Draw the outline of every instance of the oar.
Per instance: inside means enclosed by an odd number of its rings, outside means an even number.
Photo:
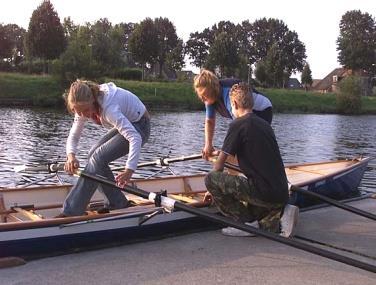
[[[304,189],[291,184],[289,184],[289,188],[290,190],[304,195],[313,197],[334,206],[345,210],[364,217],[374,220],[376,220],[376,215],[340,202],[320,194],[310,191]],[[233,164],[225,162],[225,167],[236,171],[242,173],[242,170],[237,166]]]
[[[151,166],[167,166],[171,163],[176,162],[193,160],[202,158],[202,154],[194,154],[192,155],[184,156],[169,158],[160,158],[154,161],[148,162],[139,163],[137,166],[138,168],[142,167]],[[31,172],[46,171],[51,173],[59,171],[64,170],[64,163],[49,163],[38,166],[27,166],[25,165],[15,166],[14,169],[15,172]],[[110,169],[113,171],[120,171],[125,169],[125,167],[118,167]]]
[[[50,173],[56,172],[64,169],[64,163],[48,163],[43,165],[37,166],[27,166],[25,165],[15,166],[14,169],[15,172],[25,172],[32,171],[30,172],[46,171]]]
[[[346,264],[360,268],[364,270],[376,273],[376,266],[348,257],[344,256],[306,244],[297,240],[285,238],[278,235],[261,230],[222,216],[217,215],[185,204],[164,196],[127,185],[123,188],[119,187],[114,183],[101,176],[95,175],[80,171],[76,171],[78,175],[121,190],[155,202],[157,206],[162,206],[169,209],[181,210],[206,219],[224,226],[229,226],[254,234],[259,235],[271,240],[318,255]]]
[[[153,166],[167,166],[171,163],[176,162],[193,160],[202,158],[202,154],[194,154],[192,155],[184,156],[168,158],[164,157],[162,157],[154,161],[148,162],[139,163],[137,166],[138,168],[142,167]],[[115,168],[111,168],[112,171],[119,171],[124,170],[124,167],[119,167]]]

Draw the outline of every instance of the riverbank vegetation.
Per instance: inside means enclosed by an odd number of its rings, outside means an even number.
[[[0,103],[4,106],[25,105],[43,107],[52,106],[50,107],[64,108],[64,104],[62,96],[65,90],[53,76],[29,75],[10,73],[0,73]],[[112,81],[118,86],[129,90],[141,98],[149,108],[153,109],[176,110],[200,110],[204,108],[203,104],[199,101],[193,90],[191,83],[181,82],[157,82],[129,81],[107,78],[102,78],[100,82],[105,82]],[[303,113],[336,113],[340,111],[337,106],[336,96],[333,92],[324,94],[300,90],[278,89],[265,89],[261,88],[258,90],[267,95],[273,103],[273,107],[276,112]],[[357,113],[364,114],[376,114],[376,97],[369,97],[361,96],[361,110]]]
[[[0,71],[28,73],[53,74],[64,87],[77,78],[84,78],[101,81],[103,77],[116,78],[126,80],[134,79],[159,81],[168,80],[178,80],[187,57],[193,66],[213,70],[220,78],[234,77],[247,81],[254,75],[256,85],[268,88],[285,88],[292,74],[303,71],[301,81],[307,90],[313,82],[310,67],[307,61],[306,47],[299,37],[298,33],[290,29],[282,19],[270,18],[261,18],[251,22],[247,19],[237,24],[230,21],[220,21],[199,31],[191,31],[189,39],[185,42],[178,36],[176,27],[168,18],[158,17],[153,19],[146,18],[138,23],[124,22],[116,24],[111,23],[108,18],[102,18],[91,23],[75,24],[70,17],[60,19],[50,0],[41,0],[40,4],[32,13],[27,30],[14,24],[0,24]],[[370,79],[367,87],[369,95],[375,83],[371,80],[376,76],[375,61],[376,37],[375,21],[370,13],[354,10],[345,12],[339,24],[340,34],[337,40],[338,59],[341,65],[357,73],[361,72]],[[329,86],[321,90],[332,90]]]

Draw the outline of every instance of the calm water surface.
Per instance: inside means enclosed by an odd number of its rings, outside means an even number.
[[[343,158],[351,158],[359,155],[370,156],[376,156],[375,144],[376,140],[376,116],[309,115],[305,114],[275,114],[272,125],[275,131],[282,155],[285,163],[302,162],[310,162]],[[42,163],[65,160],[65,143],[72,121],[72,116],[62,111],[6,108],[0,108],[0,187],[13,186],[24,184],[43,178],[45,174],[34,175],[15,173],[13,167],[25,164],[30,166]],[[153,112],[152,117],[152,131],[150,140],[142,150],[140,161],[149,161],[168,154],[172,157],[199,153],[203,145],[204,121],[204,112]],[[88,123],[80,142],[79,160],[83,166],[87,152],[93,144],[106,130],[93,124]],[[171,169],[177,174],[194,173],[211,169],[211,164],[198,160],[190,162],[181,162],[171,165]],[[361,186],[363,190],[376,191],[375,181],[376,175],[376,162],[371,162],[370,166],[366,173]],[[229,120],[218,118],[215,141],[215,146],[220,147],[228,126]],[[155,168],[138,170],[137,175],[142,177],[147,176],[159,170]],[[125,162],[124,158],[115,162],[114,166],[122,166]],[[72,182],[72,178],[65,175],[60,175],[64,180]]]

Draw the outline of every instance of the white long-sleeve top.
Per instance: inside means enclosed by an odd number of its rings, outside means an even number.
[[[107,128],[116,128],[120,134],[124,136],[125,139],[129,141],[129,152],[126,164],[126,168],[136,170],[142,143],[142,137],[133,126],[132,122],[138,122],[144,114],[146,110],[144,105],[139,98],[129,91],[117,87],[113,82],[104,84],[100,85],[100,90],[104,95],[98,97],[98,102],[102,110],[100,116],[100,120],[102,125]],[[76,154],[79,140],[80,138],[85,124],[88,119],[75,114],[75,118],[67,139],[66,150],[67,154],[73,153]]]

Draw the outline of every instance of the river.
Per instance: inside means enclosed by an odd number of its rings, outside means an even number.
[[[304,162],[312,162],[342,158],[352,158],[360,155],[367,156],[376,156],[376,116],[353,116],[306,114],[278,114],[274,115],[272,126],[275,131],[283,159],[285,163]],[[65,143],[72,121],[72,116],[64,111],[32,109],[0,108],[0,187],[5,187],[21,185],[43,178],[47,174],[23,174],[14,172],[14,167],[25,164],[30,166],[50,162],[65,160]],[[142,150],[140,162],[154,160],[159,157],[169,155],[173,157],[199,153],[203,145],[204,123],[204,112],[152,112],[152,130],[150,140]],[[90,147],[106,130],[89,122],[80,141],[80,152],[78,156],[82,165],[85,163],[85,157]],[[209,170],[212,165],[200,160],[188,162],[181,162],[171,165],[171,170],[177,174],[186,174]],[[362,182],[361,189],[376,192],[376,163],[372,160]],[[220,147],[230,121],[222,118],[218,118],[214,143],[216,147]],[[152,174],[161,169],[141,169],[137,171],[137,176],[144,177]],[[125,158],[115,161],[114,166],[124,166]],[[62,179],[71,182],[72,178],[61,174]],[[162,172],[166,175],[170,171],[166,169]]]

